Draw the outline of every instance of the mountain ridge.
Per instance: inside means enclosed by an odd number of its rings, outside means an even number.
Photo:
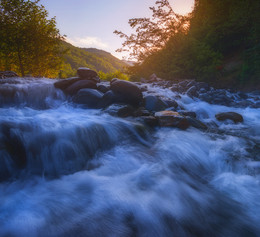
[[[64,52],[64,56],[63,57],[64,61],[61,69],[59,77],[64,78],[74,76],[76,75],[76,71],[78,67],[87,67],[92,69],[98,72],[101,71],[105,73],[111,73],[119,70],[120,71],[124,70],[129,65],[123,61],[114,56],[110,53],[104,50],[99,49],[95,48],[80,48],[62,40],[61,47]]]

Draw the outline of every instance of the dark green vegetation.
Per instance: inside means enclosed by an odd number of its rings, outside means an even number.
[[[52,77],[56,75],[62,61],[61,58],[61,52],[60,43],[63,38],[56,27],[56,23],[55,18],[48,19],[48,13],[42,5],[38,5],[39,0],[32,1],[20,0],[0,0],[0,70],[14,70],[23,76],[27,74],[30,74],[34,76],[41,76]]]
[[[131,27],[136,29],[136,34],[129,36],[117,31],[115,33],[125,39],[122,49],[126,49],[132,52],[131,56],[139,59],[140,64],[130,68],[130,73],[138,77],[142,76],[147,77],[153,73],[155,73],[160,77],[172,80],[179,78],[194,78],[212,83],[216,86],[225,87],[255,87],[260,85],[260,1],[252,0],[195,0],[195,4],[193,12],[187,16],[181,16],[173,12],[168,0],[156,1],[156,7],[152,7],[153,19],[146,18],[130,19],[129,23]]]
[[[72,76],[75,76],[77,71],[78,67],[87,67],[100,72],[101,77],[111,77],[108,75],[113,74],[120,74],[119,70],[123,70],[127,65],[127,64],[105,51],[93,48],[79,48],[65,42],[62,42],[62,50],[65,51],[64,60],[60,74],[60,78],[64,78]]]

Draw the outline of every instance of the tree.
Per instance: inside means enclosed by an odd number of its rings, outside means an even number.
[[[259,86],[260,71],[259,67],[260,57],[260,1],[250,0],[195,0],[193,11],[187,16],[181,16],[174,13],[171,8],[168,0],[156,1],[156,7],[149,8],[153,11],[153,18],[135,18],[129,20],[130,26],[136,30],[136,34],[128,36],[118,30],[114,32],[125,39],[123,46],[119,51],[130,50],[130,55],[139,59],[139,63],[128,69],[128,73],[136,77],[147,77],[153,73],[165,79],[186,78],[194,78],[212,83],[218,86],[240,86],[257,83]]]
[[[118,52],[128,51],[130,54],[130,58],[138,59],[141,62],[146,58],[164,47],[168,41],[172,36],[181,32],[186,32],[188,28],[189,24],[189,17],[177,14],[173,10],[170,5],[168,0],[158,0],[155,7],[149,7],[152,12],[152,18],[133,18],[129,20],[129,24],[131,28],[135,29],[136,33],[129,36],[124,33],[120,31],[114,31],[114,33],[125,39],[125,41],[121,48],[116,51]]]
[[[55,18],[48,19],[48,13],[44,7],[44,6],[38,4],[40,0],[30,1],[32,0],[0,0],[0,50],[0,54],[1,70],[15,70],[23,76],[30,74],[34,76],[38,76],[55,77],[58,69],[61,63],[61,53],[60,43],[64,36],[60,35],[59,31],[56,27],[56,22]]]

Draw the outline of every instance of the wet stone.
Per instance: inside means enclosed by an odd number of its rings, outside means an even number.
[[[115,78],[111,80],[110,87],[112,91],[116,94],[120,95],[122,102],[133,105],[135,106],[140,104],[143,98],[142,92],[141,91],[139,87],[135,84],[131,82],[117,79],[118,78]]]
[[[243,122],[243,116],[235,112],[222,112],[224,113],[219,113],[215,115],[216,119],[220,121],[229,120],[231,120],[236,123]]]
[[[188,121],[187,118],[181,115],[177,112],[169,111],[161,111],[155,113],[155,117],[158,119],[160,127],[175,127],[179,128],[183,130],[185,130],[190,126]]]
[[[80,104],[85,105],[90,108],[99,108],[100,106],[100,105],[103,95],[104,94],[95,89],[80,89],[77,94],[73,97],[73,102]]]
[[[188,116],[194,118],[198,117],[197,116],[195,112],[191,111],[183,110],[181,110],[177,112],[179,113],[179,114],[184,116]]]
[[[99,80],[97,72],[88,68],[83,67],[79,67],[81,68],[78,68],[77,73],[79,77],[79,78],[84,79],[92,80],[96,82],[100,82],[100,78]]]
[[[75,94],[80,90],[85,88],[96,89],[97,89],[96,83],[94,81],[90,80],[80,80],[76,82],[71,85],[64,90],[65,93],[70,95],[74,95]]]

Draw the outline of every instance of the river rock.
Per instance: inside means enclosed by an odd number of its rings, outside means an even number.
[[[125,118],[125,117],[134,116],[134,111],[135,111],[134,107],[130,106],[132,105],[117,104],[113,104],[111,105],[104,110],[106,112],[110,114],[111,115],[120,117]]]
[[[76,82],[71,85],[64,90],[65,93],[72,95],[76,94],[79,90],[86,88],[95,89],[97,89],[96,82],[95,82],[91,80],[80,80]]]
[[[88,89],[83,89],[79,90],[77,94],[73,97],[73,102],[80,104],[86,105],[87,107],[92,108],[99,108],[100,106],[101,100],[102,102],[103,93],[102,93],[95,89],[90,89],[86,88]]]
[[[0,71],[0,77],[1,79],[13,77],[18,77],[18,76],[15,72],[11,71]]]
[[[242,99],[248,99],[248,95],[246,93],[240,92],[239,91],[238,96]]]
[[[243,122],[243,116],[235,112],[222,112],[224,113],[219,113],[215,115],[216,119],[220,121],[223,121],[228,119],[231,120],[236,123]]]
[[[193,86],[189,88],[186,93],[187,93],[188,96],[192,98],[194,97],[198,97],[198,94],[196,86]]]
[[[174,107],[176,109],[178,107],[178,103],[174,100],[166,99],[161,100],[167,105],[167,108],[172,107]]]
[[[88,68],[84,67],[80,67],[79,69],[78,67],[77,73],[79,77],[79,78],[84,79],[92,80],[98,82],[100,82],[100,78],[99,80],[97,72]]]
[[[207,83],[203,82],[197,82],[195,86],[196,86],[197,90],[199,90],[199,91],[203,89],[205,91],[209,90],[209,85]]]
[[[260,108],[260,102],[258,102],[256,103],[250,106],[253,108]]]
[[[237,103],[236,104],[237,107],[247,107],[252,106],[255,104],[251,101],[247,100],[242,100],[244,101],[241,101]]]
[[[180,82],[177,84],[181,87],[186,87],[190,81],[191,80],[184,80]]]
[[[146,116],[150,116],[151,115],[150,112],[143,107],[140,107],[134,112],[134,116],[137,117]]]
[[[158,126],[158,119],[156,117],[152,116],[142,116],[138,118],[138,122],[139,121],[149,126],[150,127],[154,127]]]
[[[213,101],[213,97],[209,94],[211,93],[203,93],[199,95],[199,99],[203,101],[205,101],[209,103],[211,103]]]
[[[190,125],[186,117],[185,117],[181,115],[177,112],[169,111],[161,111],[155,113],[155,117],[158,119],[160,127],[175,127],[179,128],[183,130],[186,130]]]
[[[79,78],[80,77],[73,77],[71,78],[63,79],[59,79],[58,81],[54,83],[55,88],[57,88],[63,90],[64,90],[70,86],[74,83],[83,79]]]
[[[100,92],[105,93],[108,91],[109,91],[110,87],[103,84],[99,84],[98,86],[97,84],[97,88]]]
[[[27,160],[26,151],[25,147],[20,135],[13,129],[13,125],[11,124],[6,124],[2,124],[2,125],[0,129],[0,134],[3,136],[0,136],[0,142],[3,147],[8,153],[9,154],[11,159],[12,159],[12,162],[9,161],[8,163],[15,166],[16,168],[21,169],[25,168]],[[5,157],[1,157],[2,159]]]
[[[129,104],[123,95],[121,94],[116,93],[111,90],[108,91],[104,94],[102,99],[101,106],[104,108],[111,105],[112,104]]]
[[[211,102],[213,104],[218,104],[227,106],[231,106],[229,105],[234,101],[226,95],[222,94],[223,95],[216,95]]]
[[[148,91],[148,89],[146,85],[142,86],[144,85],[140,86],[141,93],[142,92]]]
[[[115,93],[112,91],[111,90],[107,91],[103,96],[102,99],[101,104],[103,108],[109,106],[117,101],[117,97]]]
[[[179,114],[184,116],[188,116],[194,118],[198,117],[197,116],[195,112],[191,111],[183,110],[181,110],[177,112],[179,113]]]
[[[200,88],[202,89],[199,89],[199,94],[202,94],[207,92],[208,91],[204,88]]]
[[[151,111],[161,111],[171,106],[169,106],[159,98],[155,96],[151,95],[149,95],[144,97],[144,106],[146,110]]]
[[[125,105],[125,106],[119,109],[117,114],[118,116],[123,118],[125,117],[134,116],[134,111],[135,111],[133,107],[130,105]]]
[[[120,95],[124,103],[130,104],[135,106],[139,104],[142,101],[143,97],[142,93],[139,87],[133,83],[131,82],[117,79],[113,79],[110,84],[111,88],[111,89],[115,94]]]
[[[176,84],[174,85],[169,89],[174,92],[179,92],[179,86],[180,85]]]
[[[119,81],[121,80],[117,78],[113,78],[112,80],[111,78],[110,84],[111,84],[117,81]]]
[[[204,124],[204,123],[197,119],[193,117],[188,117],[190,116],[186,117],[190,125],[191,126],[201,130],[206,130],[208,129],[207,125]]]
[[[189,83],[185,86],[187,89],[192,87],[195,86],[197,85],[195,84],[197,84],[195,80],[190,80],[192,81],[188,82]]]

